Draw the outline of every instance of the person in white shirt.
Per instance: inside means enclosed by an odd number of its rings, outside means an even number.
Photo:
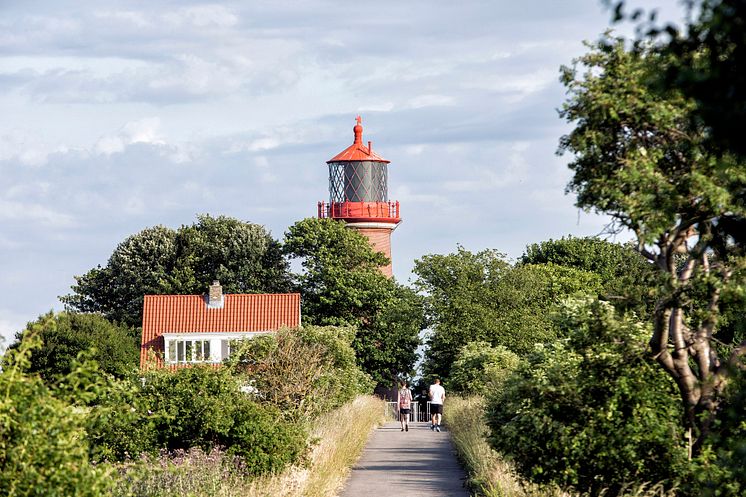
[[[430,408],[431,418],[431,429],[440,432],[440,425],[442,417],[443,408],[443,404],[445,397],[445,389],[440,384],[440,379],[436,378],[429,389],[429,398],[431,402]]]

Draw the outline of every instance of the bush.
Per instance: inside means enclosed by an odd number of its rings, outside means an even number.
[[[260,398],[280,409],[287,419],[303,419],[327,412],[351,400],[359,394],[370,392],[373,386],[371,379],[356,366],[354,349],[350,345],[356,331],[351,327],[318,326],[308,326],[301,328],[280,330],[275,334],[242,341],[227,363],[231,370],[246,376],[257,390]]]
[[[143,395],[149,400],[157,437],[157,447],[171,451],[199,447],[207,451],[215,447],[224,447],[229,455],[239,455],[245,463],[248,473],[255,475],[278,471],[291,463],[299,462],[307,452],[306,432],[302,426],[283,420],[278,409],[272,406],[260,405],[240,390],[241,384],[227,368],[193,367],[173,371],[161,370],[146,375]]]
[[[71,366],[71,372],[59,380],[53,387],[58,397],[63,398],[86,414],[84,422],[90,445],[91,460],[95,462],[108,461],[120,461],[135,457],[145,452],[154,453],[159,449],[156,419],[160,416],[152,411],[150,399],[142,393],[141,379],[133,375],[125,379],[117,379],[100,371],[96,362],[90,358],[92,354],[85,352],[80,354]]]
[[[507,378],[518,365],[520,360],[518,356],[503,346],[498,345],[493,347],[487,342],[476,341],[467,344],[461,348],[453,364],[449,381],[450,386],[454,391],[466,394],[484,394],[490,391],[501,387]]]
[[[119,377],[123,377],[139,366],[139,340],[134,329],[114,324],[97,314],[82,314],[70,312],[54,313],[50,312],[39,317],[35,322],[27,324],[27,329],[17,334],[15,343],[9,348],[17,348],[26,334],[33,333],[37,334],[43,342],[41,346],[32,351],[28,367],[29,372],[38,373],[46,380],[51,380],[55,377],[69,373],[71,365],[80,353],[92,349],[96,349],[90,358],[95,360],[103,372]]]
[[[14,350],[8,351],[4,358],[4,366],[0,374],[0,391],[3,395],[0,399],[0,495],[26,496],[65,497],[72,495],[83,497],[104,495],[109,484],[112,471],[110,467],[103,465],[92,466],[89,462],[84,421],[85,413],[56,397],[37,375],[22,372],[29,367],[30,352],[42,345],[36,334],[28,333]]]
[[[572,301],[567,303],[557,322],[569,338],[537,349],[506,384],[506,388],[488,401],[488,422],[492,430],[491,443],[496,449],[512,458],[519,473],[531,481],[542,484],[555,484],[595,495],[605,487],[611,496],[617,494],[625,483],[645,481],[676,483],[686,465],[686,450],[682,443],[683,434],[679,424],[682,414],[676,388],[671,379],[645,356],[647,329],[630,318],[618,318],[609,304],[596,301]]]

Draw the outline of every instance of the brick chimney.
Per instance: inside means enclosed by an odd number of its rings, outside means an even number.
[[[207,306],[211,308],[222,308],[224,304],[224,300],[222,291],[222,287],[218,280],[214,280],[209,289]]]

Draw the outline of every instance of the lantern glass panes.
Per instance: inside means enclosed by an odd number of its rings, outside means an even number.
[[[384,202],[388,200],[387,193],[387,166],[386,162],[370,161],[351,161],[347,162],[329,162],[330,202],[334,203],[343,202]]]

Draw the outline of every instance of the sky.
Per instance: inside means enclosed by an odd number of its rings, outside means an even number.
[[[584,40],[593,41],[608,28],[611,16],[600,0],[328,1],[112,1],[0,0],[0,289],[0,333],[7,340],[42,313],[63,309],[57,297],[68,294],[76,276],[105,263],[119,242],[147,227],[161,224],[173,228],[194,223],[198,214],[225,215],[264,225],[278,240],[295,221],[316,215],[317,202],[329,198],[327,161],[352,143],[355,115],[362,115],[365,141],[372,140],[374,151],[389,160],[389,198],[400,202],[403,221],[391,237],[395,279],[408,283],[415,260],[427,254],[454,252],[459,244],[469,250],[496,249],[515,261],[529,244],[569,235],[599,235],[609,219],[576,209],[573,196],[565,194],[571,156],[556,156],[559,138],[572,129],[557,116],[566,94],[558,79],[560,66],[585,53]],[[684,14],[676,0],[630,1],[631,6],[657,7],[661,19],[678,21]],[[633,33],[631,25],[616,26],[618,33]]]

